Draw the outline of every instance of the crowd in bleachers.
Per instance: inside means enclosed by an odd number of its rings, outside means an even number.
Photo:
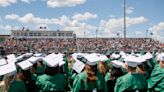
[[[8,39],[3,42],[0,43],[0,46],[3,46],[8,53],[18,53],[16,52],[22,53],[31,51],[32,53],[33,51],[40,52],[46,52],[50,51],[55,52],[65,52],[69,48],[73,50],[75,52],[89,52],[94,51],[96,50],[101,52],[107,49],[114,50],[132,51],[131,50],[135,51],[140,51],[144,49],[144,50],[148,51],[159,50],[163,50],[164,44],[161,44],[157,41],[151,40],[153,39],[137,38],[128,38],[125,40],[121,38],[78,38],[76,39]]]

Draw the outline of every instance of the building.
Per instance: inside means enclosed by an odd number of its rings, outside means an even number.
[[[60,38],[74,38],[77,36],[72,32],[74,31],[65,31],[55,30],[57,31],[49,30],[11,30],[11,37],[14,38],[18,39],[23,38],[29,39],[33,38],[31,39],[36,38],[53,38],[51,39]]]
[[[9,38],[11,36],[9,35],[0,35],[0,42],[5,40]]]

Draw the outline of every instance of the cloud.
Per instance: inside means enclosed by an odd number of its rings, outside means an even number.
[[[15,20],[19,18],[19,15],[15,14],[9,14],[11,15],[7,15],[6,14],[5,19]]]
[[[92,14],[88,12],[87,12],[83,14],[81,14],[79,13],[73,16],[72,18],[75,20],[81,21],[90,19],[95,18],[97,18],[97,15],[96,14]]]
[[[32,14],[33,13],[29,13],[25,15],[24,16],[19,18],[18,21],[19,21],[25,24],[53,24],[53,21],[57,19],[55,19],[51,18],[53,19],[43,18],[37,17]]]
[[[20,27],[16,26],[13,26],[0,24],[0,29],[3,30],[10,31],[12,29],[18,29]]]
[[[16,0],[0,0],[0,7],[6,7],[11,5],[12,4],[16,3],[18,1]]]
[[[152,38],[161,42],[164,43],[164,30],[163,32],[164,28],[164,22],[161,22],[156,25],[154,25],[148,29],[150,33],[153,33]]]
[[[78,37],[90,36],[91,35],[91,31],[96,30],[96,27],[85,23],[80,23],[76,26],[66,26],[65,25],[64,30],[73,30],[76,34]],[[84,33],[85,33],[85,34],[84,35]]]
[[[130,6],[126,8],[126,14],[132,14],[134,9],[136,9],[134,7]]]
[[[109,18],[115,18],[115,15],[109,15]]]
[[[160,22],[160,23],[149,28],[149,31],[153,32],[154,31],[159,31],[164,30],[164,22]]]
[[[142,32],[140,31],[135,31],[135,35],[138,36],[142,35]]]
[[[4,25],[0,24],[0,29],[3,30],[11,30],[11,26],[7,25]]]
[[[29,4],[34,1],[37,1],[35,0],[20,0],[23,2]]]
[[[117,18],[111,18],[113,19],[105,20],[101,20],[100,23],[101,30],[104,30],[105,33],[112,35],[117,33],[118,31],[123,30],[124,24],[124,18],[120,18],[116,19]],[[126,23],[127,27],[129,27],[133,25],[139,24],[147,22],[147,19],[142,16],[140,17],[126,17]],[[121,33],[120,35],[122,35]]]
[[[11,34],[11,29],[19,29],[19,27],[18,26],[14,26],[8,25],[0,24],[0,30],[1,34],[7,35],[6,34],[8,35]]]
[[[73,30],[77,35],[78,36],[85,36],[81,34],[85,31],[87,35],[88,34],[89,35],[91,30],[96,30],[96,27],[92,25],[88,24],[84,22],[81,21],[84,20],[86,21],[92,18],[96,18],[97,16],[96,14],[92,14],[88,12],[87,12],[83,14],[79,14],[79,13],[72,16],[74,17],[69,17],[65,15],[60,16],[62,17],[56,18],[43,18],[36,16],[31,13],[27,13],[27,14],[18,18],[15,18],[15,20],[27,25],[29,24],[30,26],[31,24],[36,26],[38,28],[40,27],[38,26],[45,25],[47,26],[47,29],[49,25],[53,25],[60,26],[64,29],[62,30]],[[80,17],[83,18],[79,20],[77,17]]]
[[[88,12],[87,12],[83,14],[77,14],[72,17],[71,18],[66,16],[67,15],[62,15],[61,17],[57,18],[41,18],[36,16],[31,13],[29,13],[23,16],[18,18],[17,20],[21,22],[21,23],[28,24],[32,24],[30,23],[35,24],[48,24],[46,25],[50,24],[54,24],[62,26],[77,26],[79,22],[79,20],[78,18],[82,18],[80,20],[86,20],[97,17],[96,13],[95,15],[94,15]]]
[[[59,7],[70,7],[75,6],[81,4],[83,4],[87,1],[85,0],[47,0],[47,3],[48,7],[56,8]]]

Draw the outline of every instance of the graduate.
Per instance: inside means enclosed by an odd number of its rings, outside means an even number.
[[[156,64],[156,66],[153,70],[151,74],[150,79],[148,81],[148,91],[151,92],[163,92],[164,90],[164,53],[163,53],[159,55],[159,64]]]
[[[108,92],[114,92],[114,88],[116,81],[117,78],[123,75],[123,73],[121,69],[121,68],[123,64],[123,62],[117,60],[113,60],[112,62],[111,60],[112,66],[112,67],[108,73],[107,73],[105,77],[107,82],[108,90]]]
[[[78,74],[75,79],[73,83],[73,87],[72,92],[83,92],[88,91],[86,92],[90,91],[88,92],[92,91],[90,92],[94,91],[103,92],[107,92],[107,85],[105,81],[104,77],[99,71],[98,73],[97,62],[93,60],[91,60],[95,58],[92,57],[85,58],[88,60],[85,65],[84,71]],[[89,59],[87,58],[89,58],[91,58]]]
[[[40,92],[65,92],[67,87],[67,79],[65,75],[60,73],[59,71],[60,67],[59,65],[60,65],[61,60],[63,60],[63,58],[59,57],[58,57],[53,53],[48,55],[44,58],[43,59],[47,64],[45,71],[46,72],[42,75],[38,76],[36,83],[37,87],[38,88]]]
[[[37,91],[35,83],[35,79],[37,78],[33,78],[34,72],[33,74],[32,67],[34,63],[30,62],[31,60],[30,59],[32,58],[29,58],[25,60],[18,63],[17,62],[18,68],[18,73],[21,78],[18,79],[21,79],[23,82],[24,80],[24,82],[26,86],[27,92],[34,91],[32,92],[37,92]]]
[[[15,56],[13,60],[13,57],[15,55],[11,54],[13,55],[9,55],[8,54],[7,58],[3,59],[0,60],[0,76],[4,77],[3,78],[3,80],[1,80],[0,85],[0,92],[12,92],[9,90],[11,85],[15,79],[16,74],[17,70],[16,71],[15,61],[16,63]],[[11,91],[14,92],[21,92],[19,91]],[[12,58],[11,60],[10,56],[12,57]]]
[[[146,92],[147,85],[147,81],[145,76],[141,74],[136,73],[137,62],[136,62],[134,57],[132,56],[127,56],[125,59],[125,65],[126,63],[128,73],[118,78],[115,85],[114,92],[119,92],[134,91],[139,91]]]
[[[23,81],[25,77],[20,71],[18,74],[17,72],[16,78],[11,82],[8,92],[27,92],[27,90],[25,82]]]

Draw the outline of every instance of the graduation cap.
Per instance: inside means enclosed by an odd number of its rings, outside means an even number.
[[[139,65],[146,61],[145,57],[143,56],[138,56],[140,57],[136,57],[135,60],[138,64]]]
[[[37,62],[38,58],[33,56],[28,59],[31,63],[35,64]]]
[[[7,64],[7,61],[4,59],[0,59],[0,66]]]
[[[24,60],[26,61],[23,61],[16,64],[20,66],[22,70],[27,70],[32,66],[34,65],[28,60]]]
[[[57,56],[56,54],[52,53],[53,54],[50,54],[43,58],[43,59],[47,64],[49,67],[54,67],[58,66],[60,61],[62,61],[61,57],[59,56],[61,55]]]
[[[127,54],[126,53],[122,51],[121,50],[119,54],[122,56]]]
[[[153,55],[149,52],[148,52],[144,55],[145,57],[145,59],[149,59],[153,58]]]
[[[25,53],[24,55],[25,57],[29,57],[33,55],[33,53]]]
[[[108,57],[105,55],[102,54],[98,56],[98,60],[100,61],[104,61],[108,60]]]
[[[13,63],[17,62],[17,60],[14,54],[11,54],[6,56],[7,58],[7,62],[9,63]]]
[[[123,62],[116,60],[112,60],[114,61],[111,61],[114,67],[119,68],[123,66],[125,64]]]
[[[64,54],[60,53],[56,54],[56,60],[58,60],[59,64],[59,66],[61,66],[65,64],[66,62],[64,60]]]
[[[114,53],[110,56],[114,59],[116,59],[120,58],[120,54],[116,54]]]
[[[59,66],[61,66],[65,64],[67,62],[61,61],[59,62]]]
[[[79,73],[84,69],[85,65],[85,64],[78,60],[73,64],[73,65],[72,69],[76,71],[78,73]]]
[[[44,54],[40,53],[35,53],[37,54],[33,54],[33,56],[38,57],[40,57]]]
[[[98,60],[98,56],[97,56],[94,54],[88,54],[83,57],[87,59],[87,63],[86,61],[87,64],[92,66],[96,65]]]
[[[138,57],[142,56],[142,54],[138,53],[135,55]]]
[[[75,61],[78,60],[82,61],[83,57],[84,57],[85,53],[75,53],[71,55],[72,57]]]
[[[124,58],[125,64],[131,67],[137,67],[138,63],[137,64],[136,57],[134,56],[130,55]]]
[[[158,61],[164,61],[164,53],[162,53],[158,55],[157,58]]]
[[[1,66],[0,67],[0,76],[5,75],[10,75],[8,76],[15,74],[17,70],[16,71],[16,67],[14,63],[8,63],[8,64]]]
[[[24,56],[25,55],[21,55],[17,57],[16,56],[17,61],[19,61],[23,60]]]
[[[14,54],[10,54],[6,56],[8,58],[6,59],[12,58],[16,58]]]

